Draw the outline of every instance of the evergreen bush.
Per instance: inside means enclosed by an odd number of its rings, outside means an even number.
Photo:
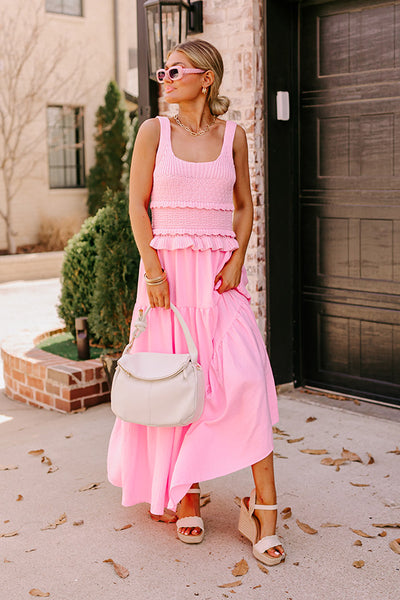
[[[80,231],[70,239],[65,249],[65,256],[62,268],[60,303],[57,308],[58,314],[65,322],[67,330],[75,337],[75,317],[89,317],[92,307],[95,284],[95,266],[97,254],[96,238],[101,231],[102,210],[96,216],[87,218],[83,224]],[[91,336],[92,342],[96,340]]]
[[[106,195],[106,206],[102,211],[102,233],[96,237],[96,245],[97,257],[95,267],[96,275],[93,302],[89,320],[89,328],[98,342],[105,347],[110,347],[121,351],[128,341],[131,318],[136,295],[138,270],[140,257],[132,234],[129,215],[128,198],[124,192],[117,193],[109,191]]]
[[[126,153],[129,136],[126,111],[122,105],[121,93],[116,82],[111,81],[108,85],[105,97],[105,104],[99,107],[96,113],[96,128],[97,132],[95,136],[96,145],[95,154],[95,165],[91,168],[87,179],[88,195],[88,210],[90,215],[95,215],[98,209],[104,205],[103,199],[104,193],[107,189],[115,191],[123,191],[122,177],[124,169],[124,157]]]

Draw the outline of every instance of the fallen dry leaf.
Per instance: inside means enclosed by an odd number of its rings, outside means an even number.
[[[211,502],[211,497],[210,493],[205,493],[200,496],[200,507],[204,507],[206,505],[210,502]]]
[[[220,588],[229,588],[236,587],[242,585],[242,581],[234,581],[236,582],[224,584],[220,585],[217,586]]]
[[[333,459],[330,457],[325,458],[321,459],[320,464],[329,466],[333,466],[335,463]]]
[[[87,491],[93,489],[98,489],[102,482],[96,482],[83,487],[79,489],[79,492]]]
[[[235,496],[234,501],[234,502],[237,506],[241,507],[241,498],[237,496]]]
[[[367,453],[367,454],[369,458],[368,463],[367,461],[367,465],[373,464],[375,463],[375,459],[373,457],[370,453]]]
[[[289,436],[289,434],[288,434],[282,430],[277,427],[278,426],[273,426],[272,429],[273,433],[276,434],[285,436]]]
[[[3,562],[6,563],[10,563],[13,561],[7,560],[9,559],[4,558]]]
[[[84,407],[71,411],[70,415],[71,414],[75,414],[85,412],[87,409],[87,407]]]
[[[236,577],[245,575],[248,571],[249,567],[247,562],[244,558],[235,564],[235,565],[232,571],[232,575]]]
[[[44,453],[44,449],[39,449],[37,450],[32,450],[27,453],[34,456],[39,455],[40,455]]]
[[[366,533],[361,530],[354,529],[350,528],[354,533],[361,536],[361,537],[370,538],[374,538],[375,536],[370,535]]]
[[[287,524],[283,524],[283,526],[285,529],[289,529],[289,526]]]
[[[400,538],[393,540],[389,543],[389,546],[395,553],[400,554]]]
[[[287,439],[287,442],[290,443],[296,443],[301,441],[304,440],[304,435],[303,437],[291,439]]]
[[[400,455],[400,450],[398,446],[396,446],[395,450],[389,451],[385,453],[394,453],[392,454]]]
[[[31,552],[36,551],[36,548],[31,548],[33,549],[25,550],[26,553],[30,553]]]
[[[253,588],[251,589],[257,589],[262,587],[260,584],[256,586],[251,587]]]
[[[289,519],[292,515],[291,507],[285,507],[280,513],[282,519],[284,520]]]
[[[269,570],[262,564],[258,562],[257,561],[257,565],[262,572],[266,574],[270,573],[269,572]]]
[[[316,420],[317,420],[317,418],[312,416],[311,416],[306,419],[306,423],[312,422]]]
[[[116,528],[114,527],[115,532],[116,531],[122,531],[128,529],[132,527],[132,524],[130,523],[128,524],[127,524],[119,528]]]
[[[20,494],[19,494],[16,500],[17,501],[19,501],[23,500],[23,496]]]
[[[354,462],[358,462],[363,463],[362,459],[355,453],[352,452],[344,448],[342,448],[342,452],[341,455],[343,459]]]
[[[48,475],[49,473],[53,473],[59,470],[59,467],[58,467],[54,465],[52,465],[47,471]]]
[[[296,562],[293,562],[294,567],[295,566],[298,566],[300,564],[297,560]]]
[[[289,457],[285,456],[284,456],[276,452],[274,452],[273,455],[278,458],[286,459]]]
[[[0,471],[14,470],[19,468],[18,467],[17,465],[10,465],[4,466],[6,465],[0,465]]]
[[[42,455],[41,462],[44,463],[45,463],[50,466],[51,464],[52,466],[52,462],[50,458],[44,455],[43,457]]]
[[[17,535],[18,535],[18,531],[13,531],[15,532],[12,532],[0,534],[0,537],[13,537]]]
[[[41,529],[41,530],[56,529],[57,527],[58,526],[63,524],[67,522],[67,518],[66,513],[64,513],[54,522],[56,523],[52,523]]]
[[[84,520],[77,520],[79,521],[74,521],[73,524],[73,526],[80,526],[84,524]]]
[[[322,524],[319,526],[324,527],[340,527],[343,525],[334,523],[327,522]]]
[[[358,560],[360,561],[355,561],[353,562],[353,566],[357,568],[362,568],[365,564],[366,563],[362,560]]]
[[[382,537],[386,537],[387,536],[387,532],[385,531],[383,531],[379,533],[378,536]]]
[[[361,540],[356,540],[353,545],[356,546],[362,546],[362,544]]]
[[[328,453],[326,449],[300,449],[300,452],[313,455],[319,455],[328,454]]]
[[[356,483],[350,482],[350,483],[351,485],[357,487],[368,487],[371,485],[369,484]]]
[[[129,572],[128,569],[119,564],[114,562],[113,559],[110,558],[105,560],[102,562],[108,563],[112,563],[114,567],[114,569],[117,575],[121,578],[125,578],[129,576]]]
[[[312,527],[305,523],[301,522],[297,519],[296,518],[296,522],[299,528],[306,533],[311,534],[316,534],[317,532],[318,531],[312,528]]]
[[[400,528],[400,523],[384,523],[380,524],[374,523],[372,524],[374,527],[383,528]]]
[[[72,434],[68,434],[64,436],[67,440],[68,439],[72,438]]]
[[[29,591],[29,593],[31,596],[40,597],[49,597],[50,595],[50,593],[46,592],[42,592],[41,590],[34,588]]]

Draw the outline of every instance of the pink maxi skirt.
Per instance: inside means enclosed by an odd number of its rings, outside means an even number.
[[[272,425],[278,421],[277,401],[273,376],[263,340],[250,306],[250,298],[245,287],[247,280],[244,269],[239,287],[219,295],[214,286],[215,277],[231,255],[231,251],[185,248],[174,250],[158,250],[160,261],[168,276],[171,299],[181,312],[190,330],[199,351],[199,361],[204,371],[206,386],[205,408],[200,421],[184,427],[168,428],[154,428],[128,423],[116,418],[109,442],[107,467],[109,482],[122,488],[122,505],[129,506],[143,502],[150,503],[152,514],[162,514],[165,507],[173,510],[192,484],[221,476],[251,465],[267,456],[273,449]],[[131,351],[174,352],[187,352],[184,335],[172,312],[159,308],[149,311],[147,328],[134,343]],[[141,264],[139,274],[137,299],[133,313],[133,323],[137,318],[139,309],[144,309],[149,305]]]

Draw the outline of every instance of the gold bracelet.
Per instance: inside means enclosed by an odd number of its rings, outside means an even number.
[[[159,285],[163,283],[167,280],[167,278],[166,276],[163,280],[155,283],[152,283],[146,282],[146,285],[151,286],[155,286]]]
[[[145,273],[144,272],[144,277],[147,284],[158,284],[163,282],[166,280],[167,276],[163,268],[162,271],[162,275],[155,278],[148,278],[147,274]]]

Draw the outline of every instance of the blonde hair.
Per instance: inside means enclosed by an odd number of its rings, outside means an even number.
[[[208,89],[208,101],[211,114],[218,116],[226,113],[230,104],[230,100],[224,96],[219,96],[219,89],[222,81],[224,70],[223,62],[220,52],[211,44],[205,40],[197,39],[184,42],[175,46],[169,54],[174,51],[178,51],[185,54],[195,68],[214,71],[214,81]]]

